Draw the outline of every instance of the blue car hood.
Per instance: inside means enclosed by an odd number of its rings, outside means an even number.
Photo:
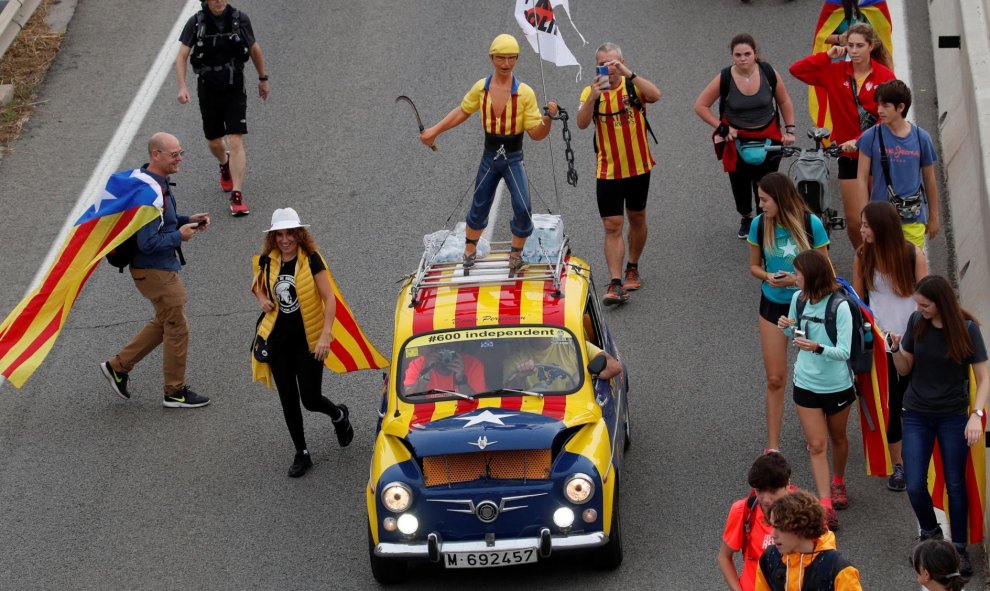
[[[538,414],[494,408],[482,408],[412,428],[405,437],[418,457],[477,452],[481,450],[496,451],[539,449],[549,449],[556,435],[565,428],[564,422]]]

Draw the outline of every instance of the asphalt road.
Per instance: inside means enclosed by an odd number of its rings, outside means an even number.
[[[130,402],[111,394],[96,366],[126,342],[151,315],[129,278],[104,265],[94,274],[46,363],[20,392],[7,385],[0,395],[0,589],[374,588],[366,556],[364,494],[381,377],[376,372],[325,377],[325,394],[350,406],[357,436],[348,449],[338,449],[328,420],[307,414],[308,437],[316,467],[300,481],[284,476],[293,455],[276,396],[250,382],[247,350],[258,309],[247,289],[250,262],[275,207],[293,206],[311,226],[362,327],[383,352],[389,352],[397,280],[415,267],[421,252],[421,236],[463,216],[462,196],[476,170],[481,135],[476,119],[444,135],[435,154],[420,145],[407,109],[392,102],[399,93],[413,97],[428,126],[456,105],[470,84],[487,73],[486,46],[497,32],[516,31],[509,1],[483,3],[298,1],[279,4],[249,0],[237,4],[251,16],[272,77],[269,102],[249,98],[248,175],[245,194],[253,214],[232,220],[201,135],[198,109],[176,103],[174,79],[167,80],[122,168],[142,163],[145,138],[160,128],[178,135],[187,151],[176,189],[181,211],[212,211],[214,226],[184,248],[192,338],[188,378],[193,388],[214,398],[203,410],[165,410],[160,405],[160,354],[154,353],[132,374]],[[715,561],[726,509],[746,491],[745,470],[764,445],[763,376],[757,329],[758,284],[749,274],[728,184],[708,145],[708,129],[691,111],[695,95],[729,60],[726,44],[734,32],[754,31],[767,59],[781,71],[808,50],[820,1],[756,0],[746,7],[732,0],[592,2],[571,2],[574,19],[589,44],[583,48],[567,23],[562,27],[588,77],[595,47],[605,39],[619,42],[635,72],[657,83],[665,97],[649,116],[660,140],[648,211],[651,235],[642,263],[644,287],[627,305],[606,315],[632,373],[635,439],[624,476],[625,564],[616,573],[597,573],[573,558],[522,568],[461,572],[413,568],[407,588],[694,589],[723,589]],[[63,47],[41,92],[42,108],[0,167],[0,309],[6,314],[23,295],[181,8],[181,2],[81,1]],[[906,558],[917,530],[906,498],[864,475],[857,416],[849,418],[853,452],[847,477],[852,506],[843,513],[838,547],[861,571],[865,589],[917,588]],[[602,233],[595,208],[591,133],[574,130],[579,188],[566,186],[559,127],[553,134],[561,208],[575,252],[589,260],[603,283]],[[937,129],[926,7],[913,1],[907,9],[916,112],[923,127]],[[535,206],[557,208],[546,141],[527,146],[527,167],[538,193]],[[796,485],[811,485],[800,427],[788,401],[782,447],[794,464]],[[548,95],[575,111],[580,90],[573,70],[545,66]],[[543,97],[537,58],[525,47],[516,72]],[[841,274],[850,275],[850,247],[838,234],[832,249]],[[805,89],[785,74],[802,126],[806,126]],[[947,272],[945,236],[932,246],[932,270]],[[496,236],[508,232],[503,215]]]

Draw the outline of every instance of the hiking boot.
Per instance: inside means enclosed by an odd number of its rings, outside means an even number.
[[[965,548],[960,549],[957,545],[957,549],[959,556],[959,573],[964,577],[968,577],[972,576],[973,572],[972,564],[968,552]]]
[[[921,529],[920,534],[916,539],[918,543],[923,542],[930,539],[939,540],[943,540],[944,536],[943,532],[940,526],[938,526],[933,530],[928,531]]]
[[[294,460],[288,471],[288,476],[292,478],[297,478],[303,476],[313,465],[308,450],[303,450],[295,454]]]
[[[245,216],[249,214],[249,210],[244,202],[242,194],[240,191],[232,191],[231,195],[229,199],[231,215],[235,217]]]
[[[233,189],[233,181],[231,176],[229,164],[230,162],[230,155],[227,151],[227,163],[219,164],[220,172],[220,183],[221,189],[225,192],[231,192]]]
[[[833,508],[837,510],[843,510],[849,507],[849,500],[845,484],[843,484],[832,482],[830,489]]]
[[[739,229],[737,233],[737,238],[745,240],[749,235],[753,219],[753,218],[749,216],[741,217],[740,225]]]
[[[109,361],[100,363],[100,367],[101,371],[108,381],[113,391],[124,399],[130,399],[130,394],[127,389],[128,373],[118,372],[114,371],[110,365]]]
[[[829,530],[834,532],[839,529],[839,521],[837,513],[834,508],[825,507],[825,515],[827,526]]]
[[[629,267],[627,266],[625,270],[625,278],[622,285],[623,289],[628,292],[638,290],[641,286],[640,275],[637,267]]]
[[[341,411],[341,415],[337,420],[332,420],[338,442],[341,447],[347,447],[352,441],[354,434],[352,426],[349,420],[349,413],[348,408],[342,404],[336,407]]]
[[[902,464],[895,464],[894,467],[893,474],[888,478],[887,488],[892,491],[897,491],[901,492],[906,490],[906,485],[904,473],[904,469]]]
[[[613,306],[622,304],[628,301],[629,296],[625,291],[620,283],[612,282],[608,284],[606,293],[602,300],[605,306]]]
[[[165,394],[163,400],[163,406],[169,408],[196,408],[208,405],[211,401],[208,397],[198,394],[193,391],[187,385],[171,394]]]

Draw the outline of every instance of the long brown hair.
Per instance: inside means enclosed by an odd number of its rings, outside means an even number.
[[[887,278],[895,294],[901,297],[909,297],[913,294],[916,281],[914,259],[911,255],[915,248],[914,244],[905,239],[900,217],[893,205],[886,201],[872,201],[863,208],[862,216],[874,235],[873,243],[863,242],[856,254],[859,258],[864,283],[867,290],[874,290],[874,273],[878,272]]]
[[[309,256],[319,251],[314,238],[307,228],[301,227],[297,227],[286,230],[294,235],[305,256]],[[276,239],[277,231],[270,231],[265,234],[261,249],[261,255],[267,255],[273,250],[278,250]]]
[[[776,217],[772,219],[768,218],[764,215],[764,228],[763,245],[772,251],[776,241],[776,225],[783,227],[789,232],[796,243],[800,252],[814,247],[809,242],[805,226],[805,216],[810,210],[798,192],[792,180],[783,173],[772,172],[765,175],[758,183],[759,188],[772,198],[777,206],[778,212]]]
[[[858,34],[864,37],[865,41],[872,46],[870,57],[891,70],[893,70],[893,63],[891,55],[888,49],[884,44],[879,36],[871,25],[864,23],[858,23],[848,28],[846,35],[847,40],[853,34]]]
[[[942,324],[942,329],[948,349],[947,356],[958,364],[962,364],[966,358],[973,354],[973,344],[964,321],[969,320],[979,324],[975,317],[960,306],[952,286],[946,278],[936,275],[929,275],[919,281],[915,292],[934,303]],[[916,342],[921,340],[926,329],[931,325],[931,321],[919,315],[912,334]]]
[[[796,256],[793,262],[794,269],[802,274],[804,286],[801,291],[801,298],[812,303],[816,303],[829,296],[839,288],[831,263],[826,255],[820,251],[812,249],[803,251]]]

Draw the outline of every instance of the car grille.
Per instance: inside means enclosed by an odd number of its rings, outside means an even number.
[[[427,487],[439,486],[484,479],[548,480],[550,475],[551,455],[549,448],[536,450],[523,450],[480,452],[423,457],[423,471]]]

